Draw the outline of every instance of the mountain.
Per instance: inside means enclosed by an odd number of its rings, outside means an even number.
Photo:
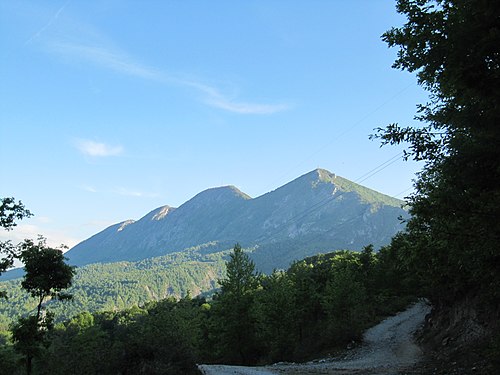
[[[322,169],[316,169],[275,190],[256,198],[250,197],[232,185],[205,190],[177,208],[167,206],[159,207],[137,221],[128,220],[110,227],[79,244],[66,253],[70,263],[79,266],[95,263],[105,263],[121,261],[134,261],[173,253],[204,244],[210,244],[204,248],[205,253],[227,250],[238,242],[244,247],[253,249],[252,255],[259,269],[266,272],[276,268],[285,268],[292,260],[322,252],[338,249],[351,249],[358,250],[370,243],[377,247],[389,243],[390,239],[402,226],[398,217],[408,215],[401,207],[403,202],[362,186]]]

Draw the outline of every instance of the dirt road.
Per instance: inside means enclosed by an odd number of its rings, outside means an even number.
[[[206,375],[261,375],[284,374],[296,375],[309,374],[378,374],[383,375],[398,374],[411,367],[418,362],[422,354],[420,349],[413,339],[414,332],[423,324],[425,316],[430,311],[430,307],[422,301],[402,312],[383,321],[374,327],[366,331],[363,337],[363,343],[360,347],[347,352],[342,358],[325,359],[302,364],[279,364],[263,367],[228,366],[222,365],[199,365],[200,370]]]

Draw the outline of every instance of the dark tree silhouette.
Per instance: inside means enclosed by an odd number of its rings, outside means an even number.
[[[417,118],[425,125],[418,127],[404,127],[394,124],[379,130],[378,136],[384,144],[409,143],[406,157],[426,162],[415,183],[416,193],[409,198],[411,218],[406,235],[404,250],[408,253],[403,257],[414,274],[418,276],[430,298],[438,304],[450,303],[469,293],[478,294],[498,300],[500,257],[498,246],[500,238],[500,108],[500,8],[495,0],[397,0],[397,11],[407,17],[407,23],[399,28],[394,28],[384,34],[383,39],[392,47],[400,47],[394,67],[416,73],[420,85],[430,93],[430,102],[419,106]]]
[[[32,216],[31,212],[25,208],[21,201],[16,202],[14,198],[10,197],[5,198],[0,198],[0,227],[6,230],[10,230],[17,225],[16,220],[20,220]],[[2,256],[0,259],[0,275],[8,269],[8,268],[13,266],[15,255],[15,248],[11,242],[12,241],[0,241],[0,255]],[[6,291],[0,291],[0,298],[6,298],[7,296]]]

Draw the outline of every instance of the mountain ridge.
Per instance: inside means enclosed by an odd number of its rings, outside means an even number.
[[[255,248],[253,255],[261,268],[282,267],[293,260],[292,254],[302,257],[321,251],[337,249],[358,249],[370,243],[379,246],[387,244],[392,236],[403,227],[397,218],[408,214],[400,207],[403,202],[350,181],[324,169],[315,169],[263,195],[253,198],[232,185],[211,188],[204,190],[176,208],[167,205],[156,208],[136,221],[127,220],[109,227],[77,245],[65,254],[71,263],[79,266],[93,263],[123,261],[133,261],[169,254],[206,243],[216,243],[210,249],[214,252],[226,250],[237,242],[249,248]],[[280,254],[280,260],[268,263],[266,259],[277,259],[275,254]]]

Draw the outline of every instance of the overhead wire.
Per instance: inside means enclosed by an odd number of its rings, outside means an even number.
[[[286,175],[308,160],[309,160],[334,142],[337,141],[379,110],[406,91],[413,84],[409,84],[368,113],[345,130],[337,135],[333,139],[322,146],[315,151],[307,158],[283,174],[282,177]],[[280,233],[286,228],[304,218],[328,204],[332,201],[340,198],[348,192],[341,192],[341,193],[328,197],[316,203],[282,223],[278,229],[274,233],[259,240],[259,242],[267,240],[277,236]],[[361,183],[372,177],[388,167],[398,161],[403,152],[400,152],[396,155],[395,155],[359,177],[352,182]]]
[[[392,196],[394,198],[396,198],[405,193],[415,188],[412,186]]]
[[[377,112],[399,96],[411,87],[414,83],[410,83],[380,104],[374,109],[366,114],[344,130],[344,131],[334,135],[334,137],[314,151],[307,157],[288,170],[281,174],[279,178],[274,181],[278,181],[289,174],[307,161],[311,160],[313,157],[325,149],[332,144],[337,141],[350,132],[356,127]]]
[[[339,193],[338,193],[321,200],[313,205],[293,216],[289,219],[282,223],[280,225],[276,231],[271,235],[266,236],[263,238],[259,239],[259,242],[265,241],[271,239],[279,234],[291,225],[299,221],[335,200],[339,199],[350,191],[344,191]],[[353,181],[355,183],[359,183],[364,181],[370,178],[388,167],[398,161],[400,156],[402,156],[403,152],[400,152],[379,165],[372,169]],[[359,216],[352,219],[350,220],[355,220],[359,218]]]

